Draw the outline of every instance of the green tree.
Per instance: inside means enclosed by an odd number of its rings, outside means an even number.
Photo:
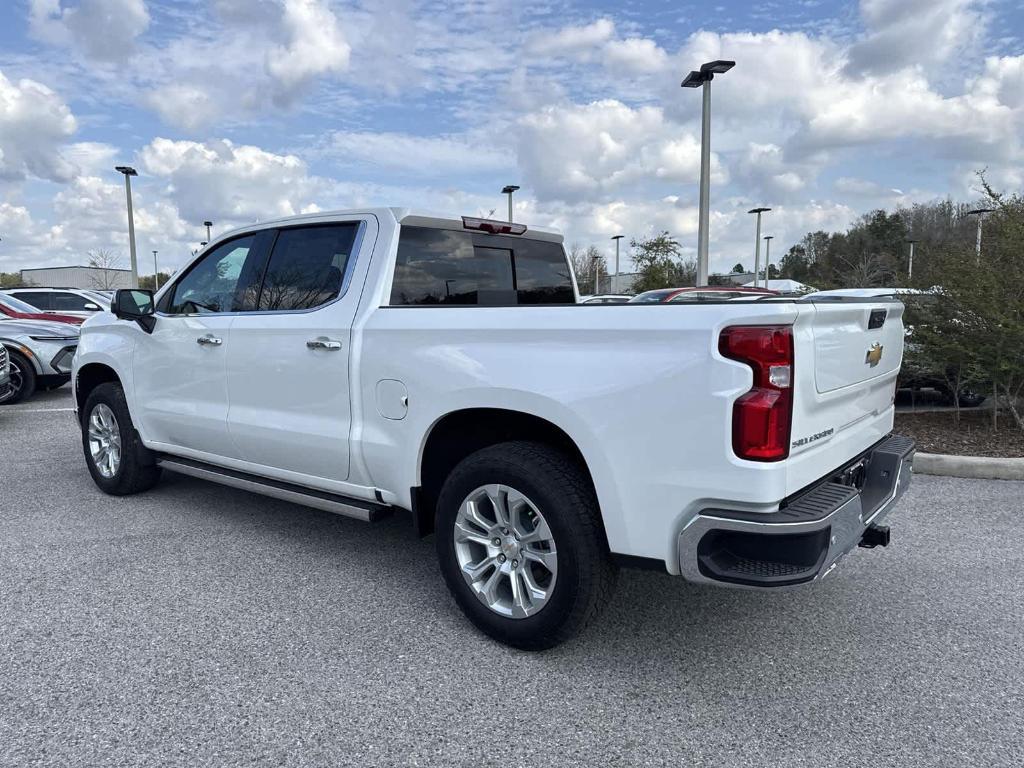
[[[638,275],[632,286],[636,293],[660,288],[688,286],[696,283],[696,262],[692,260],[682,260],[679,243],[665,230],[656,236],[642,240],[631,240],[630,244],[633,251],[633,259]]]
[[[805,245],[798,244],[791,247],[780,261],[779,270],[783,278],[795,280],[804,283],[810,282],[811,265]]]
[[[746,272],[746,270],[742,263],[736,263],[732,269],[731,274],[742,274]]]

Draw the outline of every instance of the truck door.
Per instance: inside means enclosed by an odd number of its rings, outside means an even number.
[[[165,445],[171,451],[178,448],[201,452],[212,457],[230,456],[232,451],[227,428],[228,401],[225,380],[225,362],[230,343],[230,328],[238,313],[245,311],[251,296],[267,235],[260,232],[229,240],[217,246],[194,263],[162,294],[157,309],[157,320],[151,335],[138,328],[133,361],[134,398],[143,431],[148,439]]]
[[[350,284],[361,242],[374,243],[377,223],[370,218],[279,228],[268,258],[255,312],[238,315],[232,326],[232,344],[226,355],[229,430],[237,457],[267,470],[265,474],[295,481],[345,481],[349,475],[351,328],[362,286]]]

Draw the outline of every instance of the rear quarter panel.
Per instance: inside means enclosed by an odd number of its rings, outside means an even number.
[[[587,305],[564,307],[401,307],[376,309],[353,335],[354,382],[362,413],[354,419],[354,442],[359,445],[369,483],[396,493],[398,504],[410,505],[410,488],[418,485],[422,449],[432,426],[449,412],[474,407],[504,408],[529,413],[554,423],[573,439],[586,460],[594,480],[610,545],[615,552],[663,559],[674,572],[674,534],[698,509],[726,498],[735,506],[763,509],[767,500],[785,496],[786,472],[783,466],[738,461],[731,451],[731,404],[751,383],[750,369],[718,356],[717,339],[721,328],[729,324],[793,323],[799,310],[792,304],[695,306]],[[401,421],[382,417],[375,406],[376,383],[384,379],[400,380],[408,387],[408,415]]]

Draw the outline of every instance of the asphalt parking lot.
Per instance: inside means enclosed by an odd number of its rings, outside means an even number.
[[[919,477],[892,519],[893,543],[887,550],[857,551],[827,580],[810,588],[772,595],[696,587],[658,573],[624,571],[611,610],[580,640],[539,656],[510,650],[477,635],[451,602],[436,569],[432,540],[417,540],[403,517],[373,526],[171,474],[147,495],[120,499],[101,495],[85,470],[67,388],[0,411],[0,766],[400,765],[1020,766],[1024,757],[1024,484]]]

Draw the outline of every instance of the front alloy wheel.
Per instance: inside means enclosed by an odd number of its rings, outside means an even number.
[[[496,614],[515,619],[526,618],[543,609],[551,596],[557,578],[558,558],[553,536],[547,523],[535,504],[522,493],[506,485],[493,484],[477,488],[464,499],[458,510],[453,531],[456,558],[463,578],[479,600]]]
[[[88,430],[88,444],[91,461],[101,476],[111,480],[116,475],[121,463],[121,437],[116,418],[112,410],[105,403],[99,403],[93,409],[89,417]]]

